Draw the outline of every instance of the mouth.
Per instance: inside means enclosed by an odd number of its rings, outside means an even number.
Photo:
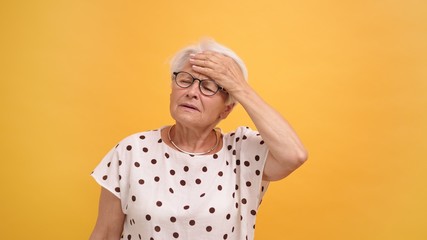
[[[200,110],[195,106],[191,104],[188,104],[184,103],[186,104],[181,104],[178,106],[183,107],[187,109],[198,111],[200,112]]]

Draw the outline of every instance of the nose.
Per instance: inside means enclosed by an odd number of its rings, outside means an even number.
[[[188,92],[187,90],[187,95],[192,98],[194,98],[192,97],[199,98],[197,97],[201,94],[200,87],[200,83],[201,83],[199,79],[195,79],[193,83],[190,87],[187,88]]]

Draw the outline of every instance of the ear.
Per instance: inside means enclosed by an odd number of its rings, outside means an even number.
[[[231,104],[226,105],[223,111],[221,112],[219,117],[221,118],[219,119],[226,119],[227,117],[231,112],[234,109],[235,103],[231,103]]]

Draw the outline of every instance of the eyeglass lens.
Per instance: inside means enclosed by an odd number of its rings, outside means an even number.
[[[178,72],[175,77],[176,84],[181,87],[184,88],[190,87],[194,82],[197,79],[200,83],[199,87],[201,92],[205,95],[209,95],[207,96],[213,95],[217,92],[219,88],[217,84],[214,81],[210,80],[202,80],[194,78],[191,74],[184,72]]]

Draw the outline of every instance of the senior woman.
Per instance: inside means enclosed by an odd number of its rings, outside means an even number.
[[[170,113],[175,121],[174,125],[162,127],[157,130],[142,132],[126,137],[109,152],[91,174],[102,187],[99,205],[99,215],[90,239],[141,239],[145,240],[186,239],[233,239],[238,240],[254,238],[255,220],[258,208],[269,182],[282,179],[299,167],[307,159],[307,153],[297,135],[286,120],[262,99],[247,82],[247,72],[244,63],[234,52],[212,40],[205,40],[196,45],[185,48],[178,52],[171,62],[172,87],[170,97]],[[238,101],[244,108],[257,128],[257,132],[246,127],[239,127],[231,133],[223,133],[215,127],[221,120],[226,119]]]

